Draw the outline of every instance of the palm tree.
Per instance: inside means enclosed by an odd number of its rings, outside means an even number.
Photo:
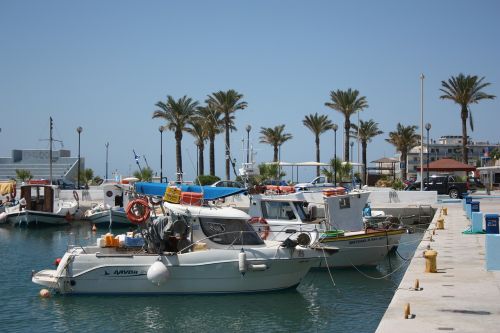
[[[337,177],[340,182],[345,181],[349,181],[351,177],[352,171],[352,165],[348,162],[343,162],[338,158],[332,158],[330,161],[330,170],[323,168],[320,172],[325,176],[326,176],[329,182],[333,182],[334,178],[334,171],[332,170],[337,170]]]
[[[493,99],[497,96],[487,94],[481,91],[484,88],[491,84],[486,82],[483,83],[484,77],[479,79],[478,76],[465,75],[461,73],[456,77],[452,76],[448,81],[441,81],[442,87],[440,90],[445,94],[439,97],[442,99],[449,99],[460,105],[461,109],[462,131],[462,162],[468,165],[468,154],[467,145],[468,139],[466,121],[469,116],[471,130],[474,131],[471,111],[469,105],[473,103],[477,103],[483,99]]]
[[[205,124],[206,126],[209,143],[209,167],[211,176],[215,176],[215,136],[223,132],[224,126],[223,118],[221,120],[221,112],[217,111],[212,106],[208,105],[207,106],[199,107],[197,111],[197,115],[205,120]]]
[[[150,167],[144,167],[139,171],[135,171],[132,175],[142,181],[149,182],[153,181],[152,180],[153,171],[152,170]]]
[[[379,130],[378,125],[373,119],[366,121],[360,120],[359,127],[355,124],[351,125],[358,135],[358,139],[361,141],[362,151],[363,176],[363,181],[367,184],[367,174],[366,170],[367,166],[367,143],[371,142],[372,138],[378,135],[383,134],[383,131]]]
[[[316,162],[320,163],[320,135],[325,132],[333,128],[333,124],[328,118],[328,116],[324,115],[319,116],[317,112],[314,115],[310,114],[311,115],[306,115],[303,121],[303,125],[307,127],[315,136],[316,152]],[[317,165],[316,176],[320,176],[320,167]]]
[[[185,95],[176,101],[172,96],[168,95],[166,103],[161,101],[158,102],[154,105],[161,109],[154,111],[152,118],[161,118],[165,119],[167,123],[166,128],[167,128],[175,133],[176,147],[177,180],[181,180],[183,171],[182,166],[182,160],[181,143],[183,135],[183,131],[186,131],[188,121],[194,113],[199,102],[193,100]]]
[[[197,176],[204,174],[204,154],[205,142],[208,138],[208,129],[206,120],[198,115],[195,115],[188,121],[189,127],[185,130],[189,133],[195,138],[195,143],[198,149],[198,172]]]
[[[361,111],[368,106],[365,96],[359,96],[359,91],[350,88],[346,91],[338,90],[330,92],[330,97],[332,102],[326,102],[325,105],[343,114],[345,119],[344,124],[344,160],[349,162],[349,134],[351,126],[350,117],[352,115],[359,111]]]
[[[415,125],[405,126],[398,122],[396,132],[389,132],[389,138],[385,140],[395,146],[397,150],[401,153],[400,162],[405,164],[403,165],[405,166],[402,170],[402,179],[406,179],[407,175],[407,155],[410,150],[416,146],[420,144],[420,135],[416,134],[416,131],[419,127]]]
[[[284,124],[273,127],[275,128],[269,128],[261,127],[260,134],[261,132],[260,143],[266,143],[272,145],[274,149],[273,162],[278,162],[278,158],[279,148],[283,143],[293,138],[292,134],[288,133],[284,133],[285,124]]]
[[[243,97],[243,95],[232,89],[225,92],[221,91],[216,92],[208,96],[206,102],[223,115],[224,126],[225,130],[226,172],[226,179],[230,180],[230,135],[231,125],[234,124],[234,118],[233,114],[238,110],[244,110],[247,106],[247,102],[241,100]]]
[[[16,177],[22,181],[20,182],[24,182],[33,178],[33,176],[30,170],[26,169],[16,169],[15,172],[16,173]]]

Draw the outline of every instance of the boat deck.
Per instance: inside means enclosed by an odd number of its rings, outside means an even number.
[[[442,205],[448,208],[448,215],[444,216],[445,222],[445,230],[438,230],[432,235],[439,213],[434,218],[415,253],[407,270],[388,308],[377,329],[376,333],[393,332],[441,332],[445,331],[462,332],[497,332],[500,319],[500,271],[485,271],[485,234],[463,234],[470,224],[460,203]],[[425,260],[422,253],[428,246],[437,251],[437,273],[425,273]],[[500,213],[500,198],[480,199],[480,208],[483,213]],[[410,319],[403,318],[406,304],[410,305]],[[421,289],[417,291],[409,289],[414,287],[417,278]]]

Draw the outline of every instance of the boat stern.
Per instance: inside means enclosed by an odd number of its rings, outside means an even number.
[[[32,277],[32,282],[52,289],[58,289],[58,283],[59,279],[57,275],[57,270],[42,270],[38,272],[33,272]]]

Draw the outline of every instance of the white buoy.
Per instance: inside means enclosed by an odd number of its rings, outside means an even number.
[[[165,264],[164,265],[161,261],[157,261],[151,265],[147,272],[147,276],[148,280],[155,284],[159,286],[164,283],[168,280],[170,274]]]
[[[50,291],[47,289],[41,289],[39,293],[40,297],[45,298],[49,298],[50,296]]]
[[[247,267],[246,262],[246,254],[242,248],[240,252],[239,253],[238,257],[239,265],[239,270],[242,275],[244,275],[246,271]]]

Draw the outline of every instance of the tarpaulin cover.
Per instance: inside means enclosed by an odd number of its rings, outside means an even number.
[[[241,188],[217,187],[206,186],[192,185],[176,185],[176,187],[180,188],[182,192],[190,192],[203,193],[204,200],[213,200],[247,192],[247,189]],[[163,196],[169,184],[165,183],[157,183],[139,182],[135,184],[135,188],[136,192],[144,194],[149,195]]]

